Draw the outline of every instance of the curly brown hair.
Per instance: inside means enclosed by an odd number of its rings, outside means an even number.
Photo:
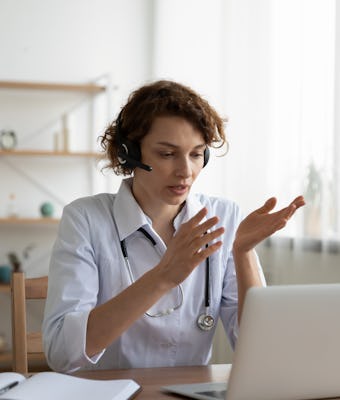
[[[189,87],[179,83],[167,80],[161,80],[143,86],[131,93],[126,104],[121,110],[117,118],[106,129],[104,133],[100,138],[100,143],[107,156],[109,163],[106,167],[112,168],[116,175],[131,175],[133,168],[120,163],[118,154],[122,141],[126,140],[139,146],[140,142],[148,133],[155,118],[162,116],[176,116],[182,117],[191,123],[195,128],[201,132],[207,145],[215,147],[222,147],[227,141],[225,136],[224,125],[225,120],[223,120],[209,103]]]

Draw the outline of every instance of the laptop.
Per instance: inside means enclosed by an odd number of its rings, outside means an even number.
[[[246,296],[241,323],[230,375],[228,382],[175,385],[162,387],[165,392],[179,394],[193,399],[210,400],[222,399],[229,400],[271,400],[275,399],[288,400],[317,399],[340,396],[340,284],[317,284],[313,285],[284,285],[249,289]]]

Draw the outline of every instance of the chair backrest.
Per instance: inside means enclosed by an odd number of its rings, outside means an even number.
[[[48,280],[47,276],[36,278],[25,279],[24,272],[15,272],[12,274],[11,287],[12,309],[12,330],[13,364],[13,371],[18,372],[23,374],[28,373],[28,360],[31,356],[33,360],[40,360],[43,364],[47,365],[44,357],[41,332],[27,332],[26,299],[46,299],[47,294]]]

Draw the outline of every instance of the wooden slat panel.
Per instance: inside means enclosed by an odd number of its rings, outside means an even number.
[[[43,353],[28,353],[28,372],[38,372],[47,371],[51,370],[48,365],[45,357]],[[0,353],[0,372],[7,372],[11,370],[13,366],[13,360],[12,362],[13,357],[12,352],[6,352],[4,353]]]
[[[47,295],[48,282],[48,278],[46,276],[44,277],[26,279],[25,282],[26,295],[26,299],[45,299]]]
[[[47,276],[37,278],[25,279],[24,272],[16,272],[12,274],[11,290],[12,294],[12,317],[13,355],[13,370],[20,373],[24,374],[28,373],[28,359],[33,355],[43,361],[44,369],[49,370],[44,356],[42,342],[42,336],[41,332],[34,332],[27,334],[26,319],[26,299],[45,299],[47,295],[48,280]]]
[[[27,349],[28,353],[42,353],[43,351],[42,336],[41,332],[33,332],[27,334]]]
[[[13,273],[12,276],[11,286],[12,302],[12,327],[13,355],[13,367],[14,371],[24,374],[27,373],[27,354],[26,331],[26,313],[25,294],[24,273]]]

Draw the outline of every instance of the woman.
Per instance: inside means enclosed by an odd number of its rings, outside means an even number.
[[[258,243],[285,225],[287,221],[305,201],[299,196],[287,207],[275,213],[270,213],[277,201],[273,197],[243,220],[237,205],[228,200],[192,194],[190,188],[209,159],[209,146],[222,146],[226,141],[222,120],[211,106],[190,88],[171,81],[160,81],[142,87],[133,93],[115,121],[106,130],[101,141],[114,173],[133,176],[123,180],[117,194],[101,194],[77,200],[65,207],[52,255],[49,276],[49,290],[43,326],[45,351],[51,368],[60,371],[69,371],[79,368],[125,368],[207,364],[210,358],[212,341],[217,319],[221,318],[231,345],[235,345],[245,294],[248,288],[265,284],[262,272],[254,250]]]

